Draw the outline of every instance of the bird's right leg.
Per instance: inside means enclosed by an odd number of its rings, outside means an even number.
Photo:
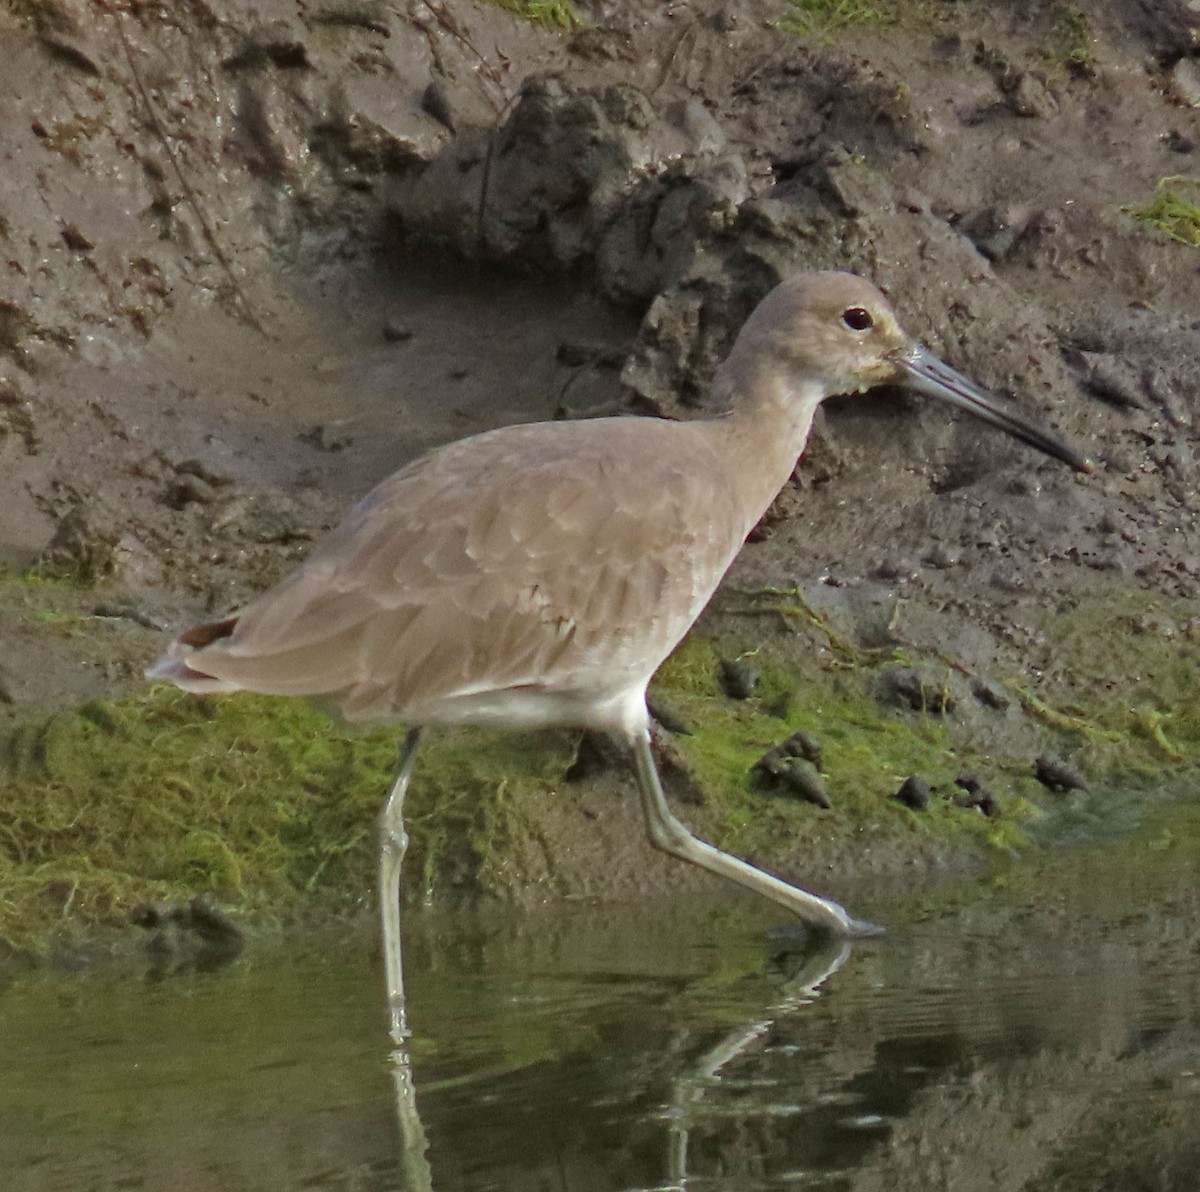
[[[664,796],[652,753],[648,728],[640,727],[630,734],[628,744],[632,747],[649,839],[655,847],[729,879],[779,904],[813,926],[842,937],[858,937],[879,934],[882,929],[851,917],[839,904],[789,884],[696,838],[671,812]]]
[[[407,732],[401,751],[399,766],[380,820],[379,894],[389,1013],[393,1040],[398,1046],[408,1035],[403,979],[400,908],[400,876],[408,839],[403,820],[403,804],[421,734],[421,727],[412,727]]]

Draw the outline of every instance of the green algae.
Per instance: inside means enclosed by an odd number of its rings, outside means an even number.
[[[1086,742],[1095,769],[1130,780],[1153,779],[1172,768],[1200,763],[1200,706],[1194,696],[1200,682],[1200,624],[1192,601],[1179,597],[1136,592],[1106,594],[1078,601],[1073,607],[1047,614],[1042,628],[1052,635],[1058,655],[1073,662],[1069,671],[1050,686],[1045,699],[1053,701],[1059,721]]]
[[[793,15],[777,22],[777,27],[785,31],[801,34],[826,34],[855,26],[881,23],[896,20],[895,3],[872,4],[864,0],[786,0],[789,10]]]
[[[572,29],[580,22],[568,0],[489,0],[493,4],[529,21],[540,24],[565,29]]]
[[[1187,602],[1139,593],[1109,595],[1043,613],[1064,662],[1032,686],[1025,676],[998,676],[1019,704],[1002,713],[932,700],[924,711],[881,705],[879,679],[884,667],[915,666],[948,692],[970,672],[948,654],[907,645],[868,650],[840,633],[795,590],[727,594],[739,633],[689,638],[661,668],[653,692],[691,727],[673,743],[700,806],[684,812],[713,843],[775,864],[791,850],[847,851],[862,839],[900,859],[953,852],[994,855],[1023,849],[1047,817],[1071,815],[1081,801],[1049,793],[1033,778],[1033,758],[1043,750],[1069,758],[1098,794],[1082,800],[1102,810],[1107,790],[1121,789],[1130,800],[1191,775],[1200,757],[1200,705],[1193,699],[1200,673],[1200,623]],[[246,695],[204,699],[168,689],[145,688],[124,698],[96,700],[21,724],[0,741],[0,942],[29,951],[56,935],[124,921],[136,902],[206,894],[259,921],[352,913],[374,896],[376,821],[395,763],[400,733],[393,728],[355,734],[337,727],[304,702]],[[406,865],[406,898],[438,902],[525,889],[531,880],[553,879],[554,842],[544,838],[543,811],[574,757],[578,735],[569,732],[509,733],[465,729],[430,733],[423,744],[405,811],[412,842]],[[830,811],[797,800],[752,769],[761,754],[801,729],[822,741]],[[69,590],[38,580],[14,604],[46,636],[77,632]],[[719,658],[749,656],[762,674],[752,699],[731,700],[718,685]],[[994,819],[954,804],[956,777],[974,771],[1001,799]],[[930,810],[915,813],[889,797],[913,773],[935,789]]]
[[[1200,247],[1200,178],[1190,178],[1177,175],[1163,178],[1158,183],[1153,197],[1145,203],[1122,206],[1121,211],[1140,223],[1157,231],[1174,241],[1194,247]]]
[[[1088,80],[1094,78],[1098,70],[1097,51],[1100,40],[1087,13],[1073,4],[1058,3],[1048,7],[1040,16],[1032,16],[1042,30],[1040,42],[1032,52],[1043,80],[1055,88],[1074,80]]]
[[[1016,846],[1022,838],[1019,826],[1033,811],[1026,795],[1031,787],[1016,782],[1017,763],[957,744],[947,720],[932,714],[896,715],[882,709],[872,693],[872,672],[799,675],[760,651],[755,660],[764,673],[754,700],[736,701],[719,696],[715,682],[718,655],[714,641],[693,636],[663,665],[654,687],[678,709],[693,731],[677,742],[698,783],[721,818],[717,835],[723,846],[756,853],[781,836],[796,845],[849,837],[866,825],[874,831],[873,840],[964,836],[983,846],[1004,849]],[[824,753],[822,769],[833,808],[827,812],[770,791],[752,773],[752,765],[765,751],[798,730],[820,739]],[[950,799],[956,777],[969,770],[1001,771],[1007,765],[1017,792],[1007,800],[1003,815],[993,820],[954,805]],[[940,794],[929,814],[916,814],[889,798],[907,776],[921,774]],[[788,697],[780,716],[780,692]]]
[[[95,701],[13,730],[0,751],[0,941],[27,950],[69,922],[122,923],[132,905],[144,899],[180,899],[204,892],[248,912],[286,917],[312,910],[346,911],[372,895],[375,878],[375,824],[397,756],[397,733],[385,729],[358,735],[339,730],[302,701],[243,695],[207,699],[154,687],[121,700]],[[561,773],[569,760],[569,741],[554,735],[534,747],[475,729],[436,734],[422,751],[409,799],[409,879],[425,899],[520,879],[492,862],[493,851],[527,832],[520,813],[522,787]]]

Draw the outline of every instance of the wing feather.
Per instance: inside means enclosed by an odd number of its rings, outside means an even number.
[[[535,685],[542,689],[579,690],[649,674],[685,632],[725,570],[752,522],[716,456],[691,426],[635,418],[506,428],[443,448],[378,485],[297,572],[240,612],[232,634],[199,650],[194,665],[210,675],[259,691],[332,695],[350,719],[403,718],[406,710],[463,694]]]

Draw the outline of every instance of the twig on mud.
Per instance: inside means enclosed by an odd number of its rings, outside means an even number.
[[[691,21],[686,22],[674,41],[669,51],[665,56],[658,80],[646,93],[648,98],[654,95],[663,87],[667,80],[683,45],[688,35],[694,33],[698,25],[698,19],[693,17]],[[685,76],[683,80],[686,87],[687,82],[685,65]]]
[[[483,261],[486,247],[484,226],[491,176],[492,166],[495,154],[497,134],[522,93],[518,90],[498,113],[493,128],[489,131],[486,151],[483,163],[478,206],[476,216],[476,261]]]
[[[920,655],[929,655],[935,657],[948,667],[967,678],[975,678],[975,672],[958,658],[938,646],[921,644],[905,636],[900,632],[899,625],[903,601],[897,597],[886,630],[895,647],[909,649]]]
[[[728,612],[734,615],[755,616],[775,614],[783,618],[785,625],[791,620],[802,621],[823,634],[834,651],[860,665],[873,658],[890,653],[890,648],[874,650],[857,646],[842,636],[812,608],[799,585],[787,589],[770,585],[752,589],[734,589],[736,594],[751,599],[772,598],[773,602],[759,607],[728,608]]]
[[[1167,737],[1163,728],[1163,722],[1171,720],[1171,715],[1151,709],[1141,709],[1134,713],[1138,725],[1158,748],[1173,762],[1184,761],[1184,755]]]
[[[1095,724],[1081,717],[1055,709],[1040,698],[1021,681],[1012,679],[1004,684],[1015,693],[1026,712],[1054,728],[1078,733],[1089,739],[1096,738],[1112,742],[1119,742],[1122,735],[1114,731],[1102,729]]]
[[[135,59],[124,26],[124,10],[110,3],[103,3],[101,7],[111,13],[116,23],[117,32],[137,91],[145,108],[152,127],[175,173],[187,204],[198,222],[205,240],[221,268],[232,291],[236,296],[248,324],[265,337],[270,338],[269,334],[255,312],[239,283],[228,258],[224,252],[201,206],[198,196],[185,175],[178,157],[174,151],[156,112]]]
[[[499,101],[484,88],[482,93],[500,118],[513,100],[508,96],[502,73],[476,46],[468,33],[452,14],[447,11],[444,5],[434,0],[422,0],[423,5],[430,13],[441,29],[466,48],[475,59],[479,68],[476,74],[492,83],[500,92],[503,98]],[[407,19],[429,37],[428,25],[410,12]],[[431,49],[437,57],[436,47],[430,36]]]

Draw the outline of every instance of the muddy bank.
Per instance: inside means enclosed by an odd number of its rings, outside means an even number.
[[[1200,301],[1198,17],[1187,3],[1036,3],[1013,15],[982,3],[578,5],[572,26],[536,24],[482,3],[122,7],[30,1],[0,13],[7,63],[0,85],[0,240],[7,266],[0,295],[0,706],[6,746],[3,865],[12,894],[5,935],[26,941],[51,922],[120,919],[134,901],[211,892],[242,907],[298,913],[315,898],[344,909],[370,887],[370,835],[391,740],[331,745],[317,719],[248,702],[226,712],[140,690],[140,670],[173,625],[234,605],[293,565],[354,496],[426,447],[503,422],[624,410],[686,418],[704,410],[707,380],[746,312],[784,274],[807,267],[855,268],[887,288],[907,326],[956,365],[1077,441],[1098,464],[1086,479],[895,393],[830,404],[797,473],[745,550],[702,632],[660,684],[686,728],[662,746],[684,814],[720,842],[801,877],[834,863],[852,876],[1019,844],[1042,811],[1113,788],[1186,782],[1200,736],[1191,698],[1198,659],[1195,387]],[[555,737],[538,763],[471,736],[447,739],[418,812],[415,894],[529,890],[555,897],[690,880],[627,846],[637,827],[611,765],[569,782],[577,741]],[[827,812],[750,772],[757,757],[798,730],[823,739]],[[1091,790],[1071,793],[1037,778],[1039,756],[1067,764]],[[914,773],[932,786],[932,813],[888,799]],[[721,676],[746,658],[761,673],[739,699]],[[995,795],[999,816],[962,799],[971,775]],[[198,780],[195,743],[219,759]]]

